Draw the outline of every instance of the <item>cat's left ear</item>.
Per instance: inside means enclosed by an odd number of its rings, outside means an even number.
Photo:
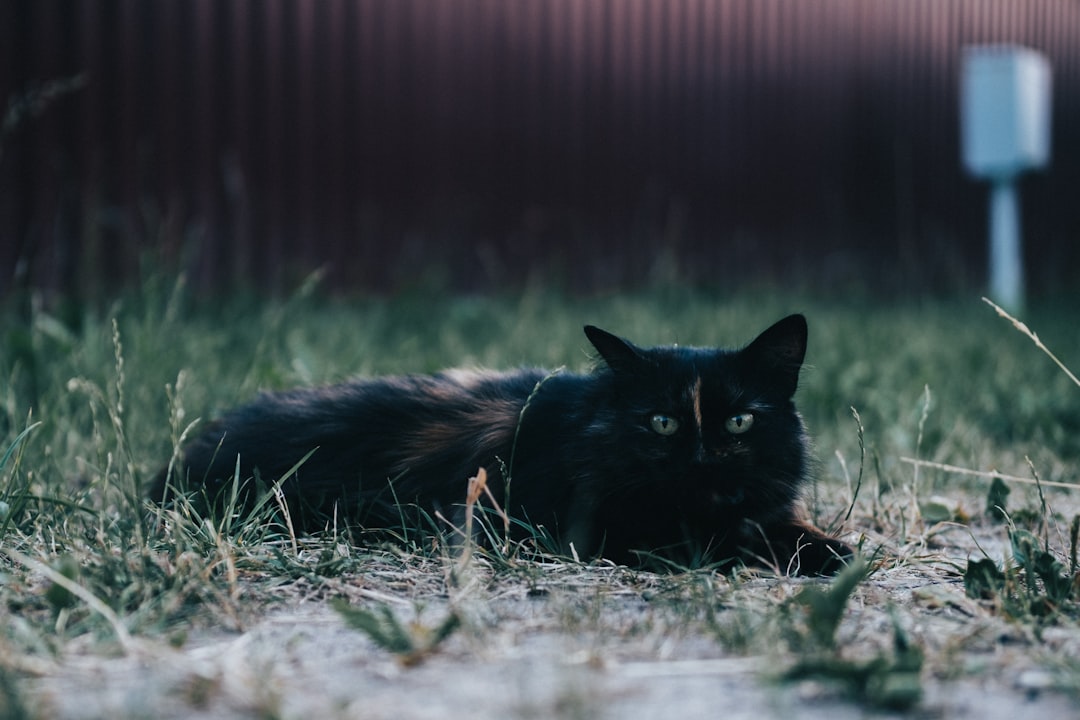
[[[644,360],[639,349],[629,342],[595,326],[587,325],[584,329],[585,334],[607,364],[611,369],[616,371],[628,369],[641,364]]]
[[[793,314],[779,321],[764,331],[748,346],[742,352],[743,357],[749,358],[754,367],[765,370],[777,377],[783,384],[782,388],[789,396],[793,395],[797,386],[799,371],[805,357],[808,334],[807,324],[804,316],[800,314]]]

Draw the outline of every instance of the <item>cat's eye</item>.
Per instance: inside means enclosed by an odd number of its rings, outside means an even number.
[[[656,413],[651,416],[650,423],[652,430],[658,434],[665,436],[669,436],[673,434],[678,430],[679,424],[676,419],[668,415],[660,413]]]
[[[725,429],[732,434],[742,434],[748,431],[752,426],[754,421],[754,417],[752,413],[740,413],[727,419],[725,423]]]

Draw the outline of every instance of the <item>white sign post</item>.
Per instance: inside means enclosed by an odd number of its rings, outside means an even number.
[[[996,302],[1014,311],[1022,308],[1025,296],[1019,213],[1015,182],[1022,171],[1044,167],[1049,160],[1051,75],[1049,62],[1043,55],[1030,49],[1013,46],[972,46],[965,50],[961,88],[961,128],[964,164],[971,175],[991,182],[990,233],[990,295]]]

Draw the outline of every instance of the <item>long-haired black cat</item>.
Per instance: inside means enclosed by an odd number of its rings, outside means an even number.
[[[634,565],[659,557],[679,564],[746,561],[804,574],[834,573],[851,554],[851,548],[800,520],[799,499],[808,474],[807,438],[793,399],[806,348],[807,324],[800,314],[778,321],[742,350],[661,347],[644,349],[591,325],[584,331],[602,359],[592,373],[578,374],[529,369],[504,372],[453,370],[430,376],[411,375],[360,380],[330,387],[266,394],[226,414],[186,447],[171,477],[163,470],[150,493],[161,502],[181,493],[203,501],[205,510],[220,509],[236,478],[244,483],[238,497],[250,505],[259,486],[279,482],[293,522],[307,529],[324,528],[335,515],[366,529],[400,529],[404,519],[422,516],[461,519],[468,478],[485,468],[489,487],[508,515],[557,539],[563,549]],[[306,456],[295,472],[281,480]]]

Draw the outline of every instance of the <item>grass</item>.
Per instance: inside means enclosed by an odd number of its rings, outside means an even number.
[[[972,656],[964,635],[1002,622],[1030,639],[1028,659],[1052,673],[1052,686],[1072,693],[1080,686],[1076,656],[1056,657],[1045,641],[1075,632],[1080,621],[1075,557],[1076,469],[1080,454],[1080,389],[1063,369],[1080,365],[1074,307],[1037,306],[1023,319],[1053,351],[1053,359],[978,299],[880,305],[760,293],[737,297],[680,288],[587,299],[533,292],[497,298],[412,296],[345,300],[323,298],[313,282],[286,301],[259,303],[236,299],[212,308],[179,283],[168,291],[123,298],[104,311],[87,313],[76,331],[40,310],[27,319],[7,308],[0,354],[0,590],[6,619],[0,631],[0,708],[8,717],[44,717],[63,703],[39,705],[37,692],[78,654],[160,658],[182,665],[188,639],[252,628],[269,610],[311,602],[337,607],[341,620],[384,647],[416,665],[445,653],[472,659],[490,654],[529,613],[539,613],[541,630],[575,647],[589,668],[629,662],[647,675],[658,658],[698,663],[717,656],[767,657],[794,682],[838,682],[856,703],[905,707],[920,702],[922,682],[949,682],[976,672],[1009,673],[1006,666],[956,671],[955,655]],[[250,517],[226,517],[217,524],[186,511],[165,515],[143,503],[141,489],[204,418],[261,390],[335,381],[354,375],[432,371],[452,365],[586,367],[588,360],[581,325],[594,323],[641,343],[742,344],[777,318],[793,310],[808,314],[811,346],[798,397],[815,441],[819,480],[809,502],[816,523],[838,529],[860,544],[871,563],[867,574],[822,589],[812,582],[698,570],[659,575],[499,547],[475,551],[468,561],[445,547],[416,543],[364,548],[343,529],[301,538],[265,520],[281,510],[271,499]],[[575,683],[526,703],[535,712],[569,716],[604,702]],[[200,689],[181,704],[213,703],[229,683],[191,668],[185,686]],[[264,688],[245,696],[245,710],[266,716],[288,715],[286,699]],[[947,633],[911,630],[944,621],[948,608],[964,608],[968,619]],[[924,588],[906,596],[895,588],[912,573],[952,594]],[[503,519],[492,514],[478,531],[503,537]],[[437,609],[417,621],[425,604]]]

